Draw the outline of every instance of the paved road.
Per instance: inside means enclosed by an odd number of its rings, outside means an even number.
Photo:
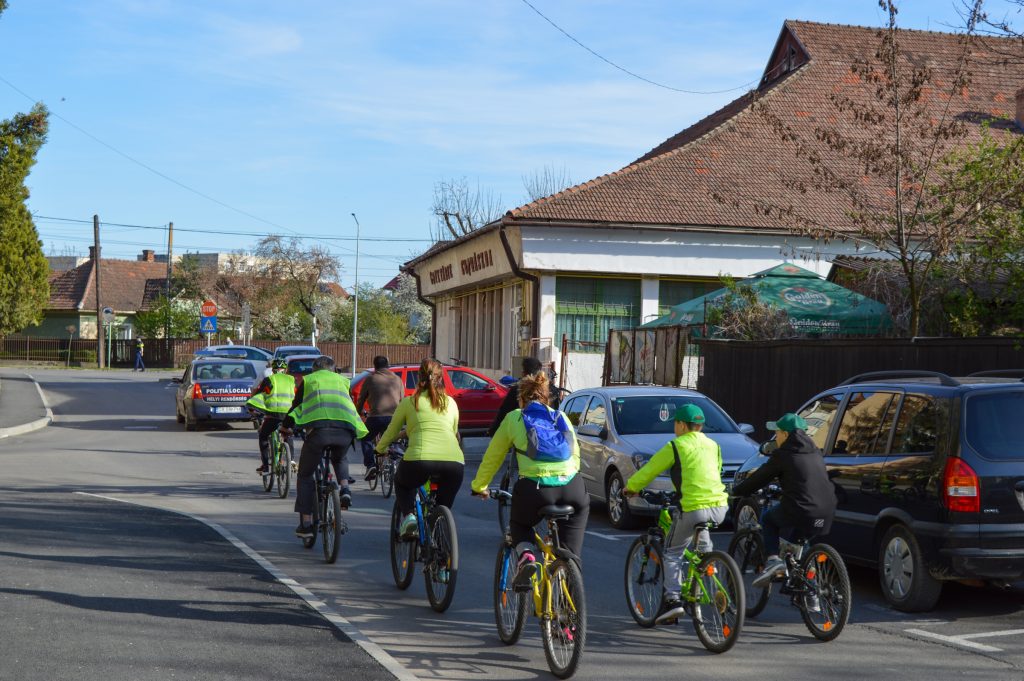
[[[346,515],[352,531],[345,536],[338,565],[324,565],[318,552],[305,551],[291,534],[295,521],[291,502],[263,493],[253,470],[257,460],[254,431],[243,425],[188,434],[174,420],[169,375],[36,370],[56,416],[53,424],[44,431],[0,442],[6,486],[22,492],[82,491],[195,514],[221,525],[351,623],[417,677],[425,679],[515,679],[548,678],[535,622],[530,622],[522,643],[508,648],[499,643],[494,632],[489,592],[497,534],[494,504],[468,497],[468,480],[475,471],[484,441],[468,439],[467,484],[455,507],[463,561],[453,608],[439,616],[428,608],[421,579],[406,592],[397,592],[390,578],[386,529],[392,503],[356,484],[355,507]],[[601,511],[595,508],[584,552],[591,635],[578,678],[617,680],[642,674],[642,678],[676,678],[684,665],[688,676],[762,680],[767,665],[781,664],[801,677],[863,678],[866,663],[872,674],[931,681],[955,673],[966,678],[1024,678],[1024,587],[1004,593],[953,585],[935,611],[925,616],[902,615],[883,606],[873,574],[853,568],[856,604],[850,626],[834,644],[816,644],[800,622],[798,613],[779,600],[748,625],[737,647],[723,657],[705,653],[688,625],[644,631],[634,625],[623,605],[622,566],[631,535],[611,529]],[[100,644],[109,632],[85,632]],[[10,558],[0,554],[0,569],[7,575]],[[174,632],[190,624],[176,621],[165,625]],[[721,533],[714,541],[724,547],[729,536]],[[0,658],[0,679],[9,662]]]

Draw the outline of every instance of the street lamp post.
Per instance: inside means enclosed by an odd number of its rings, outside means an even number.
[[[350,372],[353,378],[355,375],[357,352],[358,307],[359,259],[360,225],[354,212],[351,214],[357,227],[356,240],[355,275],[355,283],[353,291],[354,301],[353,331],[352,336],[352,354]]]

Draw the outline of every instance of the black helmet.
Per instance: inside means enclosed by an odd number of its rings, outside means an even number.
[[[273,369],[287,369],[287,361],[283,358],[273,359],[272,366]]]

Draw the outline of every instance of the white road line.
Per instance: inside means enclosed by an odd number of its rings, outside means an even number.
[[[399,681],[419,681],[418,677],[403,667],[400,663],[377,644],[372,641],[345,618],[332,610],[311,592],[286,574],[257,552],[232,534],[229,530],[200,516],[186,512],[128,501],[109,496],[77,491],[76,494],[166,511],[191,518],[206,525],[217,532],[264,569],[282,584],[286,586],[335,627],[363,649]]]
[[[917,629],[907,629],[906,632],[915,635],[940,641],[946,643],[986,652],[1002,652],[1001,648],[985,645],[964,640],[969,635],[959,636],[947,636],[928,631]]]
[[[1017,635],[1024,635],[1024,629],[1020,629],[1016,630],[1009,630],[970,634],[961,635],[957,638],[964,639],[971,639]]]
[[[615,535],[606,534],[590,530],[586,530],[585,533],[591,535],[599,537],[605,539],[615,541],[617,541],[622,537]]]

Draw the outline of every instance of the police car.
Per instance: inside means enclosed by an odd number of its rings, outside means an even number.
[[[249,421],[249,416],[245,404],[254,389],[263,378],[262,371],[255,362],[248,360],[216,357],[193,359],[182,376],[171,380],[179,386],[176,392],[176,415],[178,423],[185,423],[186,430],[194,431],[199,423]]]

